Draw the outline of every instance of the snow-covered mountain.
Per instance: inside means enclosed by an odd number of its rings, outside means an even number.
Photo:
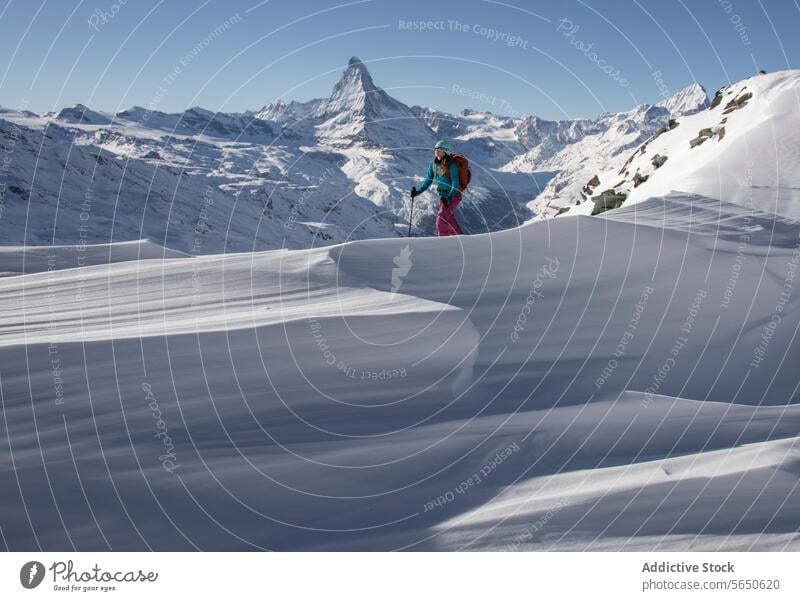
[[[231,138],[239,140],[262,136],[264,144],[271,142],[275,136],[273,125],[258,116],[221,113],[215,113],[199,107],[194,107],[178,114],[168,114],[157,111],[150,111],[142,107],[135,106],[115,114],[113,119],[118,122],[132,122],[144,127],[163,131],[167,133],[186,135],[203,135],[209,137]]]
[[[113,117],[106,114],[94,111],[81,104],[76,104],[75,106],[64,108],[53,117],[58,121],[62,123],[88,125],[108,125],[112,123]]]
[[[667,195],[675,191],[700,195],[763,210],[793,219],[800,219],[800,157],[797,142],[800,120],[798,89],[800,85],[800,71],[782,71],[769,74],[760,74],[720,89],[707,109],[672,121],[641,144],[616,168],[598,173],[597,180],[585,182],[584,203],[564,214],[599,213],[609,209]]]
[[[24,137],[55,141],[42,145],[42,156],[61,153],[63,163],[70,150],[57,150],[58,143],[81,148],[87,156],[100,156],[124,165],[124,173],[156,181],[153,194],[170,198],[169,224],[145,219],[141,230],[135,233],[128,224],[114,227],[115,239],[161,238],[168,233],[169,242],[189,252],[185,243],[194,237],[189,226],[198,208],[198,190],[210,187],[221,204],[236,208],[208,226],[230,234],[229,248],[305,247],[367,237],[399,235],[409,214],[408,190],[421,180],[431,156],[431,147],[438,138],[452,139],[456,149],[470,158],[474,179],[458,215],[466,232],[475,233],[503,229],[552,215],[577,202],[588,179],[619,164],[622,155],[668,124],[669,118],[696,112],[707,101],[703,89],[696,83],[656,106],[643,105],[622,113],[605,114],[593,119],[547,121],[534,116],[523,119],[470,110],[454,115],[424,107],[408,107],[376,85],[364,62],[353,56],[328,97],[300,102],[279,100],[258,110],[241,113],[216,113],[197,107],[173,115],[137,106],[112,114],[79,105],[41,116],[10,111],[0,113],[8,133],[12,127]],[[91,186],[79,170],[65,176],[71,185],[57,189],[50,183],[60,180],[62,167],[57,160],[34,161],[33,146],[15,157],[15,176],[23,188],[47,198],[52,215],[75,222],[67,213]],[[52,240],[51,231],[62,231],[58,240],[67,244],[72,227],[62,228],[42,219],[26,220],[28,231],[0,232],[3,241]],[[433,234],[437,200],[432,192],[415,200],[414,223],[417,234]],[[104,190],[118,187],[120,170],[96,169],[85,163],[84,173],[96,173]],[[108,242],[109,227],[89,224],[92,240]],[[141,210],[109,211],[121,223],[141,217]],[[149,188],[135,188],[140,208],[145,207]],[[203,245],[208,250],[226,247],[220,241]],[[100,200],[116,207],[115,197]],[[23,207],[15,207],[18,221]]]
[[[26,117],[29,127],[0,118],[0,143],[13,150],[6,183],[8,198],[4,204],[0,228],[4,244],[74,244],[137,240],[145,236],[162,245],[194,254],[249,250],[256,248],[304,248],[354,237],[393,237],[394,225],[369,201],[352,194],[348,179],[338,171],[330,170],[325,181],[318,177],[300,178],[295,172],[286,178],[274,162],[251,176],[252,164],[260,165],[257,155],[262,145],[221,141],[209,142],[147,130],[151,138],[140,137],[141,124],[123,121],[110,128],[69,128],[34,117]],[[324,174],[329,158],[310,155],[304,164],[312,173]],[[348,203],[337,202],[336,190]]]
[[[466,109],[455,115],[424,107],[415,106],[411,109],[437,134],[437,138],[454,140],[457,144],[458,150],[470,158],[471,162],[489,169],[495,169],[505,164],[526,150],[519,137],[520,119],[502,116],[487,112],[482,112]]]
[[[689,115],[703,110],[709,106],[708,96],[706,90],[699,83],[694,83],[689,86],[660,102],[655,105],[667,109],[671,116]]]
[[[619,166],[625,153],[670,124],[670,119],[699,112],[708,106],[708,100],[704,89],[697,84],[693,84],[657,105],[641,105],[625,112],[601,114],[597,119],[560,122],[542,122],[533,118],[527,119],[525,139],[533,143],[529,151],[517,157],[504,166],[504,170],[518,172],[545,170],[557,173],[541,193],[528,206],[535,215],[534,220],[551,217],[580,202],[583,188],[594,175]]]
[[[365,65],[356,57],[352,57],[345,72],[333,88],[330,97],[317,105],[313,116],[319,120],[317,128],[318,139],[324,144],[349,148],[359,141],[366,147],[374,147],[391,151],[411,149],[429,151],[435,141],[435,134],[406,105],[390,96],[375,85]]]
[[[593,175],[619,164],[624,158],[624,153],[634,148],[661,128],[667,126],[669,119],[669,112],[661,107],[642,105],[628,112],[604,114],[596,120],[583,126],[582,135],[569,144],[555,145],[556,151],[551,150],[552,146],[538,146],[502,168],[511,171],[523,171],[531,169],[544,169],[556,172],[543,191],[529,206],[535,215],[534,220],[550,217],[581,199],[582,188]]]
[[[315,112],[324,99],[315,99],[307,102],[301,102],[293,100],[287,103],[280,100],[265,106],[261,109],[252,113],[256,118],[277,123],[282,125],[295,122],[308,117]]]

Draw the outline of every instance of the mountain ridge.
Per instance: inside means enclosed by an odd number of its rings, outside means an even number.
[[[517,226],[528,220],[550,217],[580,203],[584,186],[595,174],[611,170],[632,149],[668,125],[670,119],[702,112],[709,102],[704,89],[696,82],[654,105],[643,104],[619,113],[602,113],[595,118],[552,121],[533,115],[521,119],[467,108],[455,115],[427,107],[407,106],[376,85],[365,63],[352,56],[327,98],[302,101],[280,99],[255,111],[220,113],[193,106],[178,114],[134,107],[110,114],[80,105],[45,115],[2,110],[0,117],[19,126],[52,133],[86,149],[90,155],[138,161],[156,168],[203,179],[234,203],[256,203],[263,218],[282,224],[267,242],[260,238],[258,244],[270,247],[329,244],[386,231],[385,225],[394,222],[393,235],[401,235],[409,214],[408,189],[420,181],[431,158],[431,147],[438,138],[450,139],[458,151],[470,157],[474,178],[458,216],[468,232],[475,233]],[[432,194],[415,200],[414,233],[432,235],[437,204]],[[385,224],[376,229],[360,223],[366,207],[373,215],[368,222]],[[298,227],[308,232],[298,238]],[[75,187],[91,188],[88,181]],[[349,211],[353,201],[361,208]],[[356,198],[371,202],[371,209]],[[36,180],[33,171],[25,177]]]

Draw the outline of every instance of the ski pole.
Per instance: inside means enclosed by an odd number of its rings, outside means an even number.
[[[414,200],[416,193],[416,187],[412,187],[411,196],[411,205],[409,218],[409,222],[408,233],[407,237],[411,237],[411,229],[413,213],[413,206]]]

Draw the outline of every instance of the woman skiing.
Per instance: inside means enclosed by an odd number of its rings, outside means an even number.
[[[446,141],[440,141],[435,144],[434,151],[435,156],[428,168],[426,176],[419,189],[411,188],[412,203],[414,197],[422,193],[435,181],[440,198],[439,208],[436,220],[436,224],[438,236],[458,235],[462,234],[461,230],[455,216],[455,211],[461,200],[461,195],[459,188],[458,166],[452,156],[451,146]]]

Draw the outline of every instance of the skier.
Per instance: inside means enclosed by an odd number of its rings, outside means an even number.
[[[436,143],[434,149],[434,159],[429,165],[425,179],[418,190],[415,186],[411,191],[412,203],[414,197],[424,192],[435,181],[440,199],[436,223],[438,236],[461,235],[461,230],[455,216],[455,211],[462,198],[459,186],[459,174],[458,165],[452,151],[450,144],[443,140]]]

